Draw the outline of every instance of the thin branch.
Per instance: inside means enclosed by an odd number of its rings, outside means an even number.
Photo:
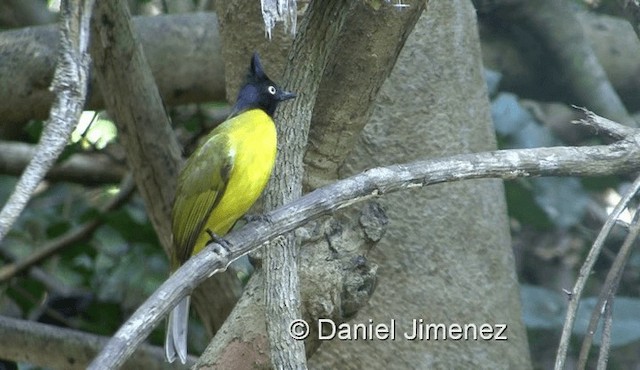
[[[72,155],[64,161],[53,166],[50,171],[46,174],[46,178],[55,181],[66,181],[89,185],[109,183],[117,183],[122,180],[126,172],[126,167],[119,164],[103,153],[77,153]],[[14,142],[0,141],[0,172],[12,175],[19,175],[24,169],[38,150],[34,145],[18,142]]]
[[[89,23],[93,0],[85,0],[81,2],[73,1],[63,1],[61,7],[60,42],[60,52],[58,58],[58,63],[51,88],[56,94],[56,98],[50,112],[50,117],[46,122],[36,153],[18,182],[14,191],[0,213],[0,241],[4,238],[15,221],[21,213],[37,187],[63,150],[80,117],[86,99],[89,64],[90,60],[87,49],[89,42]]]
[[[585,118],[573,121],[571,122],[573,123],[595,128],[597,134],[605,133],[615,139],[618,140],[631,136],[636,132],[635,129],[618,123],[603,117],[597,115],[593,112],[583,107],[572,105],[573,108],[580,110],[585,114]]]
[[[634,136],[625,140],[604,146],[580,147],[560,147],[496,151],[467,154],[372,169],[316,190],[267,214],[268,221],[256,221],[225,236],[231,245],[229,255],[221,253],[217,244],[210,244],[201,252],[189,260],[179,269],[147,299],[118,331],[96,359],[92,362],[90,369],[114,368],[120,365],[143,340],[177,302],[210,276],[225,269],[228,263],[260,247],[269,241],[310,221],[356,203],[392,192],[441,183],[471,179],[489,178],[510,179],[534,176],[599,176],[630,172],[640,169],[640,137]]]
[[[47,302],[43,301],[42,297],[33,294],[23,287],[15,283],[11,288],[20,298],[28,302],[30,306],[36,307],[38,311],[32,311],[30,318],[31,317],[36,318],[45,315],[59,323],[63,326],[73,329],[78,329],[77,323],[66,317],[60,312],[52,308],[47,306]]]
[[[0,268],[0,283],[6,281],[48,258],[66,247],[91,236],[96,229],[103,224],[104,220],[99,216],[70,231],[50,241],[31,255],[17,262],[5,265]],[[126,202],[135,189],[134,183],[131,176],[127,176],[123,181],[119,193],[102,208],[101,213],[105,213],[117,208]]]
[[[604,246],[604,242],[607,238],[622,211],[627,208],[630,201],[640,189],[640,175],[623,196],[611,213],[594,242],[579,272],[576,282],[571,292],[565,320],[559,345],[554,368],[556,370],[563,370],[566,360],[569,343],[581,296],[587,280],[598,257]],[[607,279],[610,279],[608,274]]]
[[[74,289],[65,284],[56,277],[44,271],[35,265],[28,270],[28,276],[32,279],[42,284],[49,293],[53,293],[59,295],[69,295]],[[18,260],[17,256],[5,248],[0,248],[0,257],[10,263],[14,262]]]
[[[602,334],[602,338],[598,357],[597,370],[606,370],[606,366],[608,361],[611,341],[611,336],[613,316],[613,307],[614,303],[613,298],[614,298],[612,293],[607,300],[604,310],[604,322]]]
[[[637,238],[640,233],[640,209],[636,209],[636,211],[628,233],[607,275],[596,305],[593,310],[585,337],[584,337],[578,360],[578,368],[585,368],[594,336],[601,316],[605,310],[605,305],[612,306],[614,297],[623,273],[624,268],[630,256]]]

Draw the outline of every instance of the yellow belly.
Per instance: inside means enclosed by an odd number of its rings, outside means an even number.
[[[246,213],[259,197],[266,186],[272,171],[275,161],[277,147],[276,130],[272,119],[263,110],[255,109],[242,113],[242,119],[234,121],[233,127],[227,132],[230,142],[230,148],[235,153],[232,170],[226,188],[222,197],[211,213],[194,246],[193,254],[199,253],[211,237],[205,231],[209,229],[220,236],[225,235],[240,217]]]

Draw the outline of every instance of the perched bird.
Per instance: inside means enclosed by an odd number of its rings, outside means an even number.
[[[268,78],[263,69],[258,54],[254,53],[244,86],[240,89],[237,100],[228,119],[209,133],[204,141],[189,158],[179,176],[172,216],[173,248],[171,266],[174,271],[189,258],[203,249],[212,236],[223,236],[229,231],[238,219],[244,215],[259,197],[266,185],[271,174],[275,161],[277,147],[276,128],[272,119],[279,102],[294,98],[296,94],[284,90]],[[168,361],[172,362],[178,357],[182,363],[186,363],[187,349],[187,328],[190,297],[185,297],[173,310],[169,317],[165,345],[165,354]]]

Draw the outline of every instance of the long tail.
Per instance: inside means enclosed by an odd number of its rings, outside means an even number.
[[[190,296],[187,296],[180,301],[169,315],[165,343],[165,356],[168,362],[172,363],[178,357],[183,365],[186,363],[187,351],[187,330],[189,314]]]

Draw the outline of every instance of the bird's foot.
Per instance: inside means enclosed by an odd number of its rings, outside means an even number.
[[[207,244],[214,242],[221,246],[226,252],[226,254],[229,254],[231,250],[231,243],[222,237],[213,232],[211,229],[207,228],[206,231],[210,238],[210,239]]]

